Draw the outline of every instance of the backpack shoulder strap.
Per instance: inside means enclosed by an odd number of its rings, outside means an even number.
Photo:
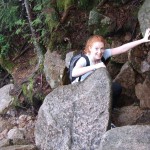
[[[104,57],[102,55],[101,61],[105,64],[106,61]]]
[[[103,58],[102,56],[101,60],[107,67],[107,65],[110,60],[110,56],[109,58],[105,60],[104,56]]]
[[[69,75],[69,78],[71,82],[75,80],[76,78],[77,77],[72,77],[72,71],[77,62],[82,56],[81,55],[83,54],[80,53],[76,55],[71,58],[69,67],[68,71]]]
[[[86,54],[81,54],[81,56],[85,58],[86,62],[86,66],[90,66],[90,62],[88,56],[84,55]],[[81,79],[81,75],[79,78],[79,82]]]
[[[88,56],[87,56],[84,54],[80,55],[86,59],[86,66],[90,66],[90,62]]]

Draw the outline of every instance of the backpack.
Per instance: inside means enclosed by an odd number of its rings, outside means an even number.
[[[77,78],[79,77],[72,77],[72,71],[76,64],[78,60],[82,57],[84,57],[86,60],[86,66],[90,66],[90,62],[88,57],[84,54],[82,53],[80,53],[76,55],[71,58],[70,63],[68,70],[68,74],[69,76],[70,82],[72,82]],[[79,78],[79,82],[81,78],[81,77],[80,75]]]

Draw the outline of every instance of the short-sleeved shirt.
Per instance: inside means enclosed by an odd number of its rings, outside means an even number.
[[[106,61],[110,56],[111,58],[111,50],[109,49],[106,49],[104,52],[103,57]],[[81,76],[80,81],[82,81],[86,79],[92,72],[93,74],[93,71],[90,71],[86,73]],[[85,67],[86,65],[86,59],[83,57],[81,57],[78,61],[80,62],[82,67]],[[79,77],[77,77],[72,83],[72,84],[78,82],[79,82]],[[91,62],[89,58],[90,64],[91,65],[93,65],[92,60]],[[88,55],[87,56],[88,58]],[[100,61],[101,63],[101,60]]]

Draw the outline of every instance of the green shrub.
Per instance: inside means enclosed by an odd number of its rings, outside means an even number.
[[[10,48],[10,46],[8,42],[7,42],[5,38],[1,33],[0,36],[0,57],[4,58],[5,57],[6,57]]]

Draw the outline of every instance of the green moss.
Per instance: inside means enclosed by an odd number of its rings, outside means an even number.
[[[45,97],[46,96],[41,93],[37,93],[34,95],[34,99],[38,99],[38,101],[42,101],[43,103],[43,101]]]
[[[4,69],[8,71],[8,73],[10,73],[11,75],[13,68],[14,70],[14,66],[15,66],[12,62],[8,60],[3,58],[4,57],[0,57],[0,64]]]
[[[94,30],[94,32],[92,33],[97,34],[103,36],[105,36],[109,33],[108,28],[108,26],[105,26],[101,27],[99,30],[99,28]]]
[[[74,5],[74,0],[57,0],[57,7],[59,11],[66,11],[70,6]]]
[[[22,87],[23,94],[28,101],[28,103],[32,105],[33,103],[33,84],[34,82],[32,78],[30,79],[28,84],[23,84]]]
[[[50,41],[48,47],[50,50],[51,51],[57,50],[55,51],[59,50],[59,53],[63,53],[62,52],[67,50],[71,48],[71,43],[67,42],[64,41],[64,37],[65,37],[67,30],[65,33],[65,30],[61,31],[54,32],[51,34]]]
[[[29,60],[29,65],[32,66],[36,66],[38,63],[38,57],[34,57]],[[44,54],[43,55],[44,57]],[[42,63],[41,62],[41,64],[42,64]]]
[[[87,0],[81,0],[76,2],[79,4],[77,4],[80,9],[86,10],[90,10],[97,6],[98,4],[98,2],[99,4],[101,0],[93,0],[95,1]]]
[[[46,21],[48,25],[50,32],[52,32],[54,28],[55,29],[58,25],[59,23],[57,14],[54,10],[54,12],[47,14],[46,15]]]
[[[57,3],[57,7],[60,12],[63,11],[64,11],[64,1],[60,0],[57,0],[56,3]]]
[[[25,84],[22,85],[22,90],[24,95],[27,95],[27,85]]]
[[[70,6],[74,4],[74,0],[65,0],[64,3],[64,10],[66,11]]]
[[[21,107],[21,105],[20,101],[19,101],[17,96],[12,97],[14,98],[14,100],[12,104],[13,105],[11,106],[16,108],[17,107]]]

